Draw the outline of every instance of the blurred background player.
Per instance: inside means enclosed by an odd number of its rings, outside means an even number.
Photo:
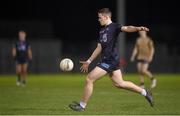
[[[87,76],[83,94],[80,102],[75,102],[69,105],[70,108],[75,111],[82,111],[85,109],[88,102],[93,92],[93,84],[99,79],[106,74],[109,73],[110,78],[115,86],[118,88],[123,89],[130,90],[138,93],[142,95],[147,99],[151,106],[153,106],[153,99],[151,95],[147,90],[143,89],[140,87],[129,81],[124,81],[122,77],[121,71],[119,65],[120,56],[118,50],[118,46],[117,42],[118,36],[120,32],[130,32],[145,31],[149,31],[149,29],[145,27],[126,26],[122,26],[116,23],[113,23],[111,19],[111,12],[108,8],[104,8],[98,11],[98,18],[99,22],[102,27],[99,33],[99,38],[96,49],[94,51],[90,57],[87,61],[81,61],[82,65],[81,68],[81,72],[88,72],[88,68],[91,62],[100,54],[101,54],[101,59],[99,63],[97,65]]]
[[[18,34],[18,42],[17,40],[13,46],[12,51],[12,55],[15,60],[16,66],[17,82],[16,81],[17,86],[21,85],[21,83],[23,87],[24,85],[25,87],[27,74],[28,62],[30,60],[32,60],[32,51],[30,45],[26,40],[26,32],[22,30],[20,30]]]
[[[144,81],[144,76],[148,76],[151,80],[152,84],[151,82],[151,88],[154,88],[156,85],[156,80],[151,72],[148,70],[149,64],[152,60],[153,59],[154,51],[155,51],[154,48],[153,42],[151,38],[147,36],[147,32],[145,31],[140,31],[139,34],[140,35],[137,39],[133,51],[131,58],[132,63],[136,57],[137,61],[137,68],[140,78],[140,86],[143,88],[145,88]]]

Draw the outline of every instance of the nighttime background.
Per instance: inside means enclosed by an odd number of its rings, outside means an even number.
[[[180,5],[178,0],[1,0],[0,5],[0,115],[75,115],[162,115],[180,115],[180,38],[179,30],[180,22]],[[115,22],[124,22],[118,18],[123,14],[117,6],[125,6],[125,25],[146,26],[151,30],[147,33],[153,39],[155,48],[155,53],[152,61],[149,65],[148,69],[153,75],[148,78],[147,71],[142,68],[143,72],[137,69],[138,62],[131,62],[130,59],[136,39],[139,35],[138,32],[132,33],[121,33],[118,40],[121,58],[119,62],[122,74],[122,79],[117,70],[114,74],[119,75],[116,79],[113,77],[116,82],[112,80],[109,76],[113,76],[112,73],[104,76],[102,78],[98,77],[98,82],[93,80],[94,76],[101,75],[104,71],[89,75],[80,71],[80,65],[79,60],[87,60],[92,53],[96,46],[100,27],[98,20],[97,11],[102,8],[107,7],[111,9],[113,15],[111,19]],[[19,74],[17,61],[12,54],[12,46],[18,38],[18,30],[25,30],[27,33],[27,39],[31,45],[32,53],[32,60],[27,62],[28,66],[27,78],[25,83],[26,71],[22,69]],[[72,111],[69,107],[73,100],[79,103],[85,83],[89,85],[85,87],[90,87],[94,86],[94,91],[86,108],[79,112]],[[127,87],[132,90],[141,91],[130,83],[128,86],[123,80],[132,82],[138,86],[142,85],[143,76],[145,80],[145,89],[153,93],[154,107],[150,107],[145,97],[129,91],[125,90]],[[63,58],[68,58],[73,61],[74,65],[73,69],[68,72],[62,70],[60,64]],[[99,57],[91,63],[88,72],[90,72],[97,64]],[[151,78],[153,76],[157,81],[156,88],[152,87],[156,81]],[[116,89],[113,84],[118,87]],[[145,92],[142,90],[141,94]]]
[[[64,41],[68,40],[75,42],[83,42],[96,39],[99,26],[97,19],[97,13],[98,9],[105,7],[109,7],[113,13],[113,21],[116,21],[117,14],[116,11],[116,0],[111,1],[109,0],[100,0],[96,1],[88,0],[80,0],[76,1],[58,0],[27,0],[23,1],[5,1],[0,4],[0,18],[1,22],[6,21],[23,21],[42,20],[51,22],[53,26],[53,35],[48,35],[56,38],[60,38]],[[171,27],[175,30],[178,30],[179,22],[179,17],[178,13],[179,9],[179,3],[175,0],[171,1],[163,1],[163,4],[161,1],[145,0],[138,0],[134,1],[130,0],[126,0],[126,25],[132,24],[133,25],[144,25],[150,27],[152,32],[156,32],[160,26],[165,27]],[[0,32],[1,30],[0,37],[3,38],[14,38],[17,30],[23,28],[29,31],[28,28],[22,25],[19,25],[16,30],[0,27]],[[175,38],[178,42],[178,35],[176,31],[172,36],[176,37],[169,38],[164,39],[163,33],[161,33],[161,37],[156,37],[156,40],[162,42],[166,42]],[[40,38],[44,38],[43,35],[38,34],[38,32],[34,33],[29,32],[29,37]]]
[[[98,32],[100,28],[97,18],[97,11],[103,7],[107,7],[111,9],[113,14],[112,20],[115,22],[117,21],[117,0],[78,0],[74,1],[60,0],[40,0],[8,1],[9,0],[1,2],[0,7],[0,40],[13,41],[17,38],[17,32],[21,29],[27,31],[29,40],[39,40],[42,42],[48,40],[53,41],[60,40],[62,43],[62,49],[61,47],[62,54],[69,54],[73,56],[79,55],[84,57],[84,58],[88,57],[94,48],[96,41],[98,37]],[[163,1],[145,0],[125,0],[125,25],[146,26],[150,28],[150,32],[148,33],[154,41],[156,48],[156,52],[159,48],[163,48],[158,45],[164,45],[166,56],[158,55],[162,57],[167,57],[167,55],[171,55],[177,59],[180,65],[178,58],[180,53],[180,36],[178,32],[179,30],[179,6],[178,1],[175,0],[171,1]],[[126,44],[134,44],[135,38],[139,35],[136,33],[130,33],[126,35]],[[130,53],[132,51],[130,48],[130,51],[126,51],[126,53]],[[162,51],[158,51],[163,55]],[[175,61],[173,58],[169,60]],[[168,60],[164,58],[165,62]],[[158,58],[156,61],[159,62]]]

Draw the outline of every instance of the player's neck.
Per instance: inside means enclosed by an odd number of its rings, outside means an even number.
[[[105,26],[107,26],[113,22],[111,20],[107,20],[107,22]]]

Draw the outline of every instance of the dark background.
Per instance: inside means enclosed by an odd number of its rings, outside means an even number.
[[[97,19],[97,13],[98,9],[105,7],[109,7],[113,13],[113,21],[116,21],[117,14],[116,9],[116,0],[95,0],[97,1],[89,0],[68,0],[36,0],[12,1],[1,1],[0,8],[0,21],[23,21],[40,20],[44,20],[52,22],[53,26],[53,37],[57,38],[61,38],[63,41],[84,42],[92,40],[96,40],[99,26]],[[159,26],[163,26],[168,28],[168,26],[173,27],[174,30],[178,30],[179,24],[179,9],[180,11],[179,5],[177,0],[170,1],[166,1],[144,0],[135,0],[137,1],[130,0],[126,0],[126,25],[144,25],[151,28],[152,33],[156,31],[159,27]],[[24,29],[28,31],[28,27],[21,26],[17,27],[17,30],[6,29],[6,31],[1,28],[0,38],[14,38],[15,34],[18,29]],[[162,37],[155,37],[157,41],[162,42],[166,42],[172,40],[172,38],[163,38],[164,33],[160,33]],[[29,37],[37,37],[41,38],[42,35],[34,34],[30,32]],[[175,41],[179,42],[178,35],[175,31],[173,37]]]
[[[23,0],[7,0],[0,2],[0,42],[3,41],[0,45],[3,45],[5,43],[10,46],[6,41],[14,41],[17,37],[17,32],[22,29],[28,32],[28,40],[35,42],[33,46],[34,60],[34,68],[37,64],[41,65],[50,60],[48,58],[52,56],[53,61],[57,56],[50,55],[51,53],[60,51],[61,57],[66,57],[74,58],[78,65],[79,58],[87,58],[92,52],[95,47],[95,43],[98,37],[98,33],[100,26],[98,22],[97,11],[102,8],[107,7],[111,9],[113,15],[112,20],[117,23],[117,0]],[[179,36],[180,15],[179,17],[180,6],[177,0],[168,1],[142,0],[125,0],[125,25],[146,26],[150,28],[150,32],[148,34],[154,40],[156,51],[155,57],[152,66],[156,70],[160,72],[177,72],[180,70],[179,65],[180,67],[180,34]],[[126,33],[126,46],[125,50],[126,56],[125,56],[129,66],[128,70],[133,68],[130,67],[135,67],[134,64],[129,63],[129,58],[138,33]],[[10,52],[6,53],[6,50],[2,50],[2,54],[7,54],[8,55],[2,56],[5,59],[1,61],[2,69],[4,69],[3,65],[7,65],[6,58],[11,58]],[[57,43],[60,39],[61,45],[58,51],[52,42]],[[9,62],[9,66],[7,66],[7,70],[13,65]],[[51,46],[51,50],[47,51],[49,46]],[[159,67],[158,63],[164,64]],[[33,41],[38,39],[39,43],[35,41]],[[51,43],[48,47],[47,43]],[[5,47],[1,46],[1,50]],[[43,58],[46,61],[42,61]],[[40,50],[39,46],[42,47]],[[48,65],[42,66],[44,67]]]

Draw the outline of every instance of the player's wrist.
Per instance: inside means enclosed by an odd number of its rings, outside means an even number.
[[[89,64],[92,62],[91,59],[88,59],[86,62]]]
[[[139,31],[142,31],[142,28],[141,27],[137,27],[138,32]]]

